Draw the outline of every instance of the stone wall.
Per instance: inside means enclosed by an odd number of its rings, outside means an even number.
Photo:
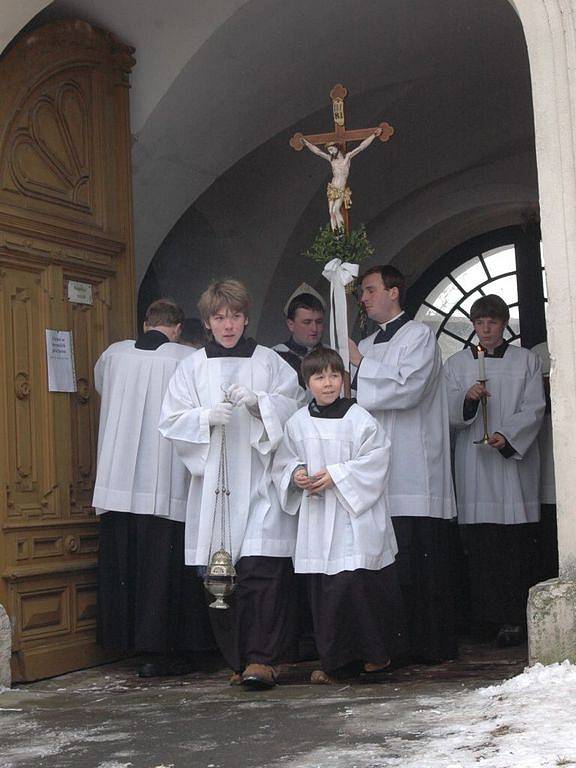
[[[0,689],[10,687],[11,683],[11,672],[10,668],[12,636],[11,626],[9,618],[3,606],[0,603]]]

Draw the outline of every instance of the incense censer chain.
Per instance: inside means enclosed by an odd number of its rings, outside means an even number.
[[[229,597],[235,589],[236,583],[236,573],[233,563],[230,524],[230,495],[227,453],[226,428],[222,425],[218,475],[215,496],[212,536],[213,537],[218,515],[220,516],[220,548],[210,556],[204,583],[206,590],[216,598],[214,602],[210,604],[210,608],[225,609],[229,607],[224,598]]]

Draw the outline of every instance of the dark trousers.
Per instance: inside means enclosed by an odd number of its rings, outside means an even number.
[[[375,571],[364,569],[341,572],[333,575],[319,574],[306,574],[314,626],[316,643],[323,671],[333,673],[356,662],[364,663],[369,662],[383,665],[390,659],[404,654],[407,650],[407,638],[401,592],[397,576],[396,564]]]
[[[529,588],[538,581],[540,564],[538,536],[541,528],[538,523],[516,525],[478,524],[461,525],[460,530],[468,564],[472,626],[477,629],[488,626],[497,628],[506,624],[526,626],[526,607]]]
[[[230,667],[240,673],[250,663],[273,665],[283,662],[294,661],[297,657],[298,605],[295,578],[291,558],[277,558],[262,556],[242,557],[236,564],[237,586],[229,602],[229,610],[209,609],[210,619],[219,648]]]
[[[99,586],[98,601],[98,641],[107,649],[168,654],[212,650],[215,646],[205,603],[203,585],[194,568],[184,566],[184,524],[159,517],[112,511],[100,516]]]
[[[557,521],[556,505],[544,504],[541,507],[541,520],[539,526],[540,560],[539,576],[538,581],[544,581],[553,578],[557,578],[559,565],[558,558],[558,544]]]
[[[456,534],[456,525],[448,520],[425,517],[400,516],[392,518],[399,549],[396,561],[398,565],[400,583],[407,615],[410,655],[417,660],[428,661],[442,661],[457,657],[457,651],[452,563],[453,539]]]

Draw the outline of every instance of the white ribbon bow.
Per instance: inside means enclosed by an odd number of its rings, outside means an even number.
[[[326,263],[322,274],[330,283],[330,341],[333,348],[337,349],[343,360],[345,369],[349,369],[348,322],[347,305],[345,287],[357,277],[359,269],[359,265],[341,261],[337,257]]]

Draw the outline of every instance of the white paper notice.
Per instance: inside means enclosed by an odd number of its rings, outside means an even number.
[[[59,331],[46,329],[46,341],[48,376],[48,389],[52,392],[73,392],[77,390],[72,335],[71,331]]]

